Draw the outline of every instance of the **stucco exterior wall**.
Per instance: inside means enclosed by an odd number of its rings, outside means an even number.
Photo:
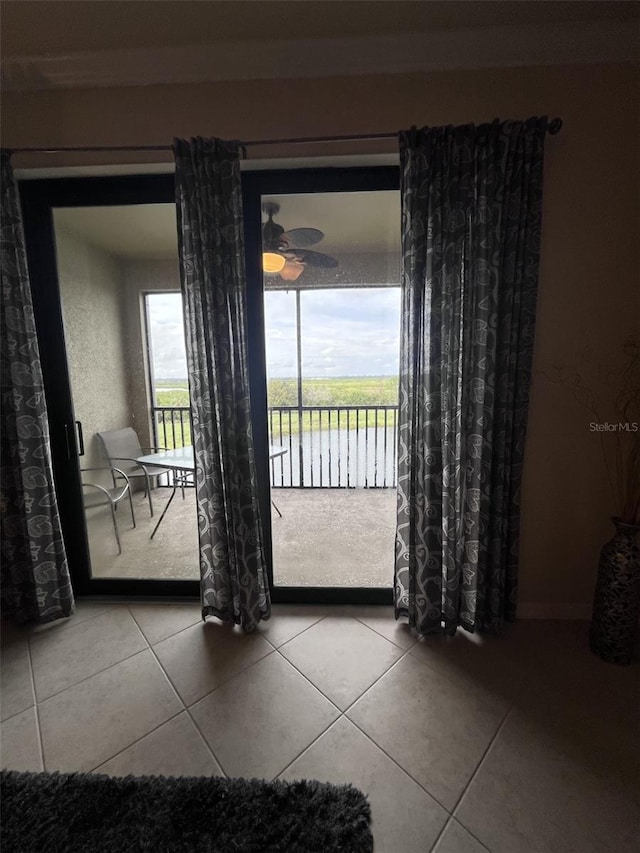
[[[73,393],[75,418],[82,422],[86,454],[81,459],[81,467],[98,467],[106,462],[100,453],[96,432],[121,428],[132,425],[125,348],[122,271],[117,259],[79,239],[68,231],[56,229],[56,245],[67,354]]]

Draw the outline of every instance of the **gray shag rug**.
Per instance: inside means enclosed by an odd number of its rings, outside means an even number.
[[[88,774],[33,773],[2,771],[0,781],[2,820],[0,826],[0,849],[5,853],[44,851],[48,853],[151,851],[155,853],[276,853],[356,853],[373,851],[369,805],[364,794],[351,786],[339,786],[313,781],[279,782],[211,777],[134,777],[118,778]]]

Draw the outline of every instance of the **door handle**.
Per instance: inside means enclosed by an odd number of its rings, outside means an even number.
[[[65,441],[68,461],[70,462],[76,455],[72,448],[71,441],[70,437],[69,424],[65,423],[64,425]]]
[[[64,427],[66,448],[68,461],[71,461],[79,456],[83,456],[85,452],[82,425],[80,421],[75,421],[73,425],[65,423]]]
[[[81,421],[77,420],[76,419],[75,423],[77,431],[78,443],[78,456],[84,456],[85,452],[83,433]]]

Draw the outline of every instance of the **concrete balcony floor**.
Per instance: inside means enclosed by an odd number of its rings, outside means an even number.
[[[282,513],[282,518],[272,510],[272,528],[275,583],[280,586],[335,586],[392,587],[396,498],[395,489],[273,489],[274,501]],[[108,509],[91,509],[87,515],[93,577],[160,579],[199,579],[197,528],[194,489],[186,489],[184,501],[178,492],[152,541],[149,537],[166,503],[171,491],[160,488],[152,492],[155,515],[150,519],[148,503],[141,492],[134,494],[134,507],[137,527],[132,529],[128,504],[121,503],[116,515],[123,549],[119,556]]]

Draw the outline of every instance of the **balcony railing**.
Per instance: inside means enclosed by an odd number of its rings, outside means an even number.
[[[190,407],[152,407],[152,413],[154,429],[154,442],[156,446],[172,449],[192,445],[192,434],[190,414]]]
[[[271,460],[271,487],[276,488],[300,488],[309,487],[332,488],[392,488],[396,482],[397,406],[393,405],[358,407],[346,406],[269,407],[268,412],[270,443],[284,447],[287,453]],[[154,407],[152,411],[156,431],[155,438],[158,445],[170,448],[191,444],[190,411],[188,407]]]

